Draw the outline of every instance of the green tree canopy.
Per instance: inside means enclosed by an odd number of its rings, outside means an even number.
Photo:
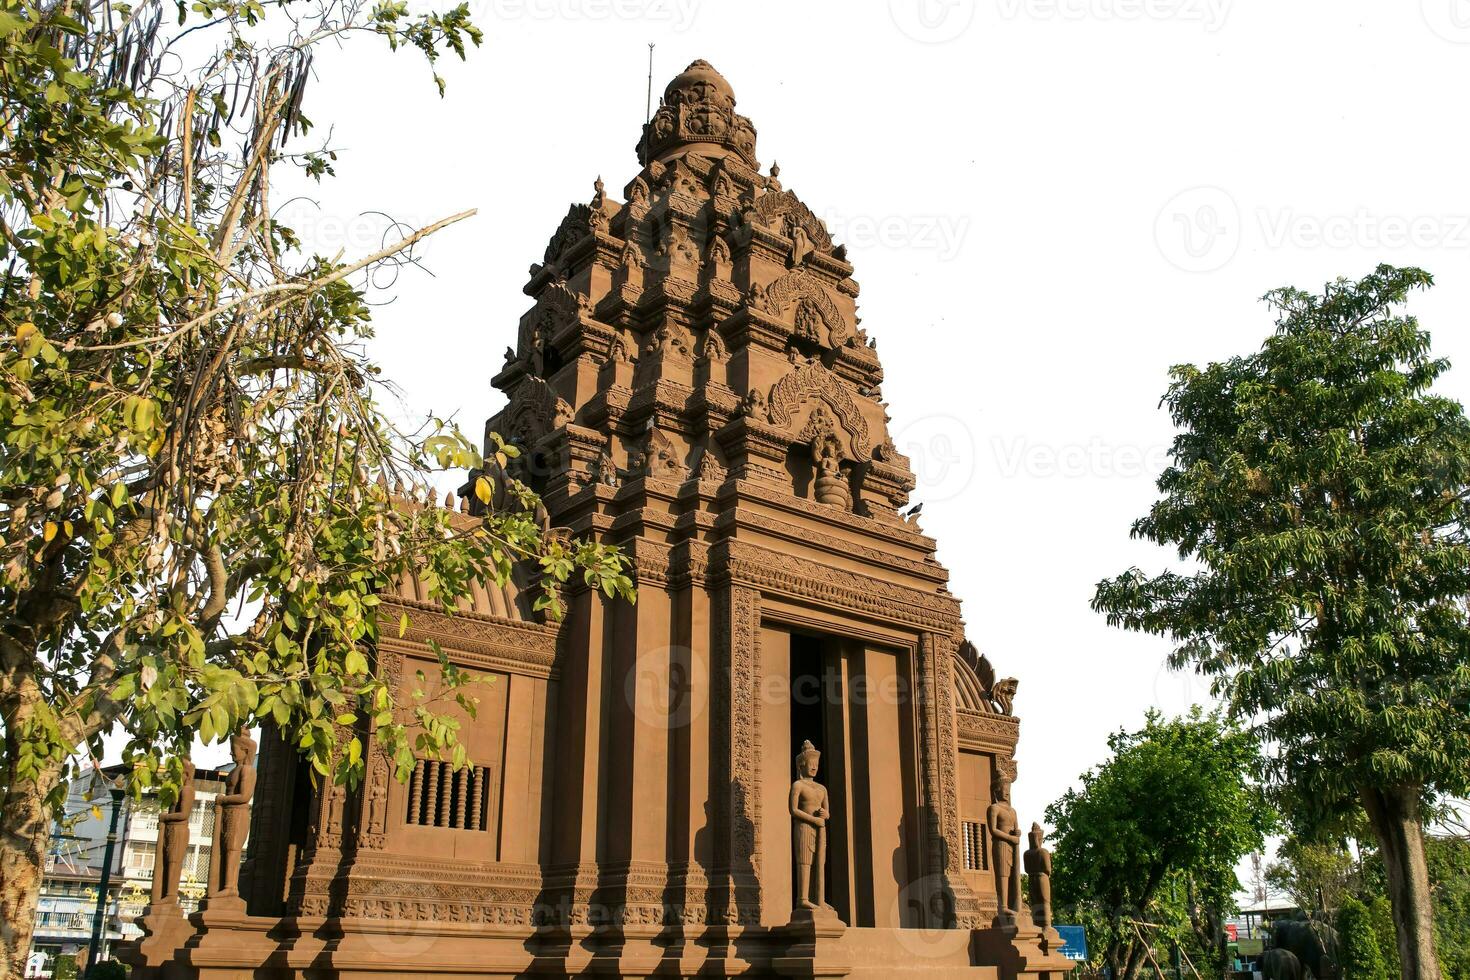
[[[1460,404],[1431,390],[1448,363],[1432,355],[1429,335],[1399,309],[1410,292],[1432,284],[1424,271],[1381,266],[1363,280],[1330,282],[1319,295],[1284,287],[1265,296],[1280,318],[1259,352],[1204,366],[1175,366],[1164,401],[1178,429],[1170,464],[1157,483],[1162,496],[1133,528],[1134,536],[1173,547],[1192,567],[1148,576],[1136,568],[1100,584],[1093,603],[1114,625],[1173,638],[1172,662],[1209,675],[1236,715],[1258,722],[1269,751],[1266,770],[1293,825],[1308,831],[1360,807],[1368,814],[1388,872],[1406,980],[1437,980],[1421,830],[1424,803],[1470,788],[1470,609],[1470,541],[1467,537],[1467,479],[1470,475],[1470,426]]]
[[[1251,734],[1197,708],[1190,715],[1170,721],[1150,712],[1141,731],[1116,733],[1109,738],[1110,759],[1082,776],[1082,785],[1048,807],[1046,816],[1056,829],[1055,897],[1059,906],[1071,906],[1091,929],[1090,945],[1119,980],[1132,980],[1145,962],[1146,945],[1139,942],[1135,922],[1159,924],[1172,928],[1172,939],[1193,939],[1199,956],[1223,971],[1223,917],[1233,906],[1238,861],[1262,846],[1274,816],[1250,777],[1259,747]]]
[[[377,620],[379,590],[412,571],[437,607],[451,614],[476,580],[505,581],[519,562],[541,579],[538,603],[555,616],[566,581],[632,598],[624,558],[605,547],[546,532],[533,493],[512,479],[473,481],[481,505],[471,521],[432,504],[428,488],[432,470],[478,469],[503,474],[515,449],[491,440],[489,462],[452,426],[430,420],[425,441],[398,433],[379,406],[378,368],[363,353],[371,329],[363,275],[464,214],[436,223],[373,255],[347,259],[313,254],[274,216],[272,182],[288,166],[318,179],[331,175],[336,156],[322,146],[305,146],[314,47],[365,33],[434,58],[480,42],[466,8],[411,15],[405,2],[204,0],[192,3],[0,0],[0,717],[5,733],[0,755],[0,975],[17,972],[26,952],[49,823],[46,803],[59,804],[68,760],[118,725],[127,735],[132,789],[158,788],[166,806],[194,735],[210,741],[265,720],[278,725],[320,778],[353,782],[363,770],[361,733],[369,729],[407,772],[414,748],[465,762],[455,731],[426,703],[400,704],[372,667]],[[474,706],[466,675],[445,664],[446,681],[467,709]]]

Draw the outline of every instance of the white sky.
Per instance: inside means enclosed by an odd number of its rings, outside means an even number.
[[[501,404],[489,384],[528,300],[519,290],[571,201],[587,201],[598,173],[615,196],[637,170],[633,150],[644,115],[647,42],[655,41],[654,95],[693,58],[706,58],[729,79],[758,132],[758,152],[847,245],[862,289],[860,314],[883,359],[897,442],[919,470],[924,529],[937,537],[973,638],[1003,673],[1021,678],[1017,709],[1024,719],[1016,802],[1028,821],[1104,757],[1108,732],[1138,725],[1150,705],[1176,712],[1208,696],[1201,682],[1165,671],[1163,643],[1109,629],[1087,606],[1095,583],[1136,563],[1155,570],[1170,556],[1128,539],[1129,523],[1147,509],[1172,428],[1158,405],[1169,365],[1252,351],[1272,327],[1259,295],[1280,284],[1316,288],[1331,277],[1364,275],[1380,261],[1425,266],[1441,283],[1414,303],[1440,352],[1458,362],[1442,390],[1470,395],[1470,203],[1463,98],[1470,85],[1470,3],[1465,0],[786,0],[473,0],[486,43],[463,65],[443,63],[449,91],[441,101],[416,54],[390,57],[367,38],[320,57],[304,111],[334,129],[339,175],[319,191],[320,211],[293,204],[286,212],[310,242],[358,256],[379,247],[384,213],[417,226],[472,206],[480,215],[443,233],[420,253],[435,277],[411,271],[398,281],[372,349],[414,412],[456,413],[471,433]]]

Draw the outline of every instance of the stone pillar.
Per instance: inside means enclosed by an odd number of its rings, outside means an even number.
[[[932,928],[977,928],[980,924],[979,902],[963,876],[961,831],[957,800],[958,754],[954,712],[952,654],[959,640],[929,632],[920,635],[919,652],[920,686],[918,690],[921,742],[925,866],[923,906],[928,909],[925,925]]]
[[[722,906],[716,920],[733,924],[754,924],[761,919],[761,786],[760,598],[758,591],[732,582],[721,587],[715,599],[717,634],[722,638],[715,672],[721,743],[719,765],[722,772],[720,817],[723,822],[721,854],[716,857],[721,873]]]

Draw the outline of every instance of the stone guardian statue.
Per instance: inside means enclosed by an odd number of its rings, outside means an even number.
[[[182,869],[187,854],[190,837],[190,819],[195,803],[195,768],[189,757],[182,759],[181,781],[177,798],[170,810],[159,817],[158,854],[157,866],[159,870],[152,883],[151,906],[177,904]]]
[[[226,778],[225,794],[217,799],[218,813],[219,848],[218,877],[211,890],[211,895],[238,896],[238,883],[242,851],[249,828],[251,803],[256,782],[255,756],[256,744],[246,731],[242,730],[231,738],[231,755],[235,766]]]
[[[1003,773],[997,771],[992,783],[994,801],[987,810],[987,826],[992,839],[993,861],[998,908],[995,924],[1004,926],[1015,925],[1020,912],[1020,863],[1018,859],[1021,840],[1017,814],[1010,802],[1010,779]]]
[[[1052,853],[1043,845],[1044,833],[1040,825],[1034,822],[1029,834],[1030,847],[1024,854],[1024,866],[1028,879],[1028,896],[1033,922],[1039,929],[1050,930],[1052,926],[1052,902],[1051,893]]]
[[[808,910],[829,909],[824,893],[826,837],[829,799],[827,789],[815,780],[820,758],[819,752],[808,739],[795,759],[799,777],[792,784],[788,805],[794,822],[792,833],[796,878],[795,908]]]

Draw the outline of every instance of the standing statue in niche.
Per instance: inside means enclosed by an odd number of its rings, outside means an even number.
[[[829,801],[827,789],[815,780],[821,754],[807,739],[796,758],[798,777],[792,784],[788,806],[793,819],[792,839],[797,873],[795,908],[808,910],[829,909],[824,895],[826,836],[826,825],[830,814],[828,808]]]
[[[182,771],[178,797],[169,811],[160,816],[158,873],[152,881],[151,905],[176,904],[183,865],[187,853],[190,836],[190,819],[195,803],[195,767],[188,757],[182,759]]]
[[[367,825],[370,833],[379,834],[385,832],[386,820],[387,788],[385,784],[387,773],[383,772],[376,775],[369,791],[367,808],[368,812]]]
[[[249,828],[251,802],[256,783],[255,755],[256,744],[246,731],[241,730],[231,738],[231,755],[235,766],[226,778],[225,794],[217,800],[220,856],[218,866],[219,876],[211,891],[211,895],[238,896],[238,882],[242,851]]]
[[[1033,922],[1039,929],[1050,930],[1052,926],[1052,904],[1051,893],[1052,853],[1043,845],[1044,833],[1040,825],[1034,822],[1029,834],[1030,847],[1024,854],[1024,865],[1028,880],[1028,896]]]
[[[993,844],[993,865],[998,906],[996,924],[1002,926],[1015,925],[1020,912],[1020,868],[1018,859],[1021,841],[1017,814],[1010,802],[1010,780],[1006,774],[997,771],[992,783],[994,799],[987,812],[987,825]]]

